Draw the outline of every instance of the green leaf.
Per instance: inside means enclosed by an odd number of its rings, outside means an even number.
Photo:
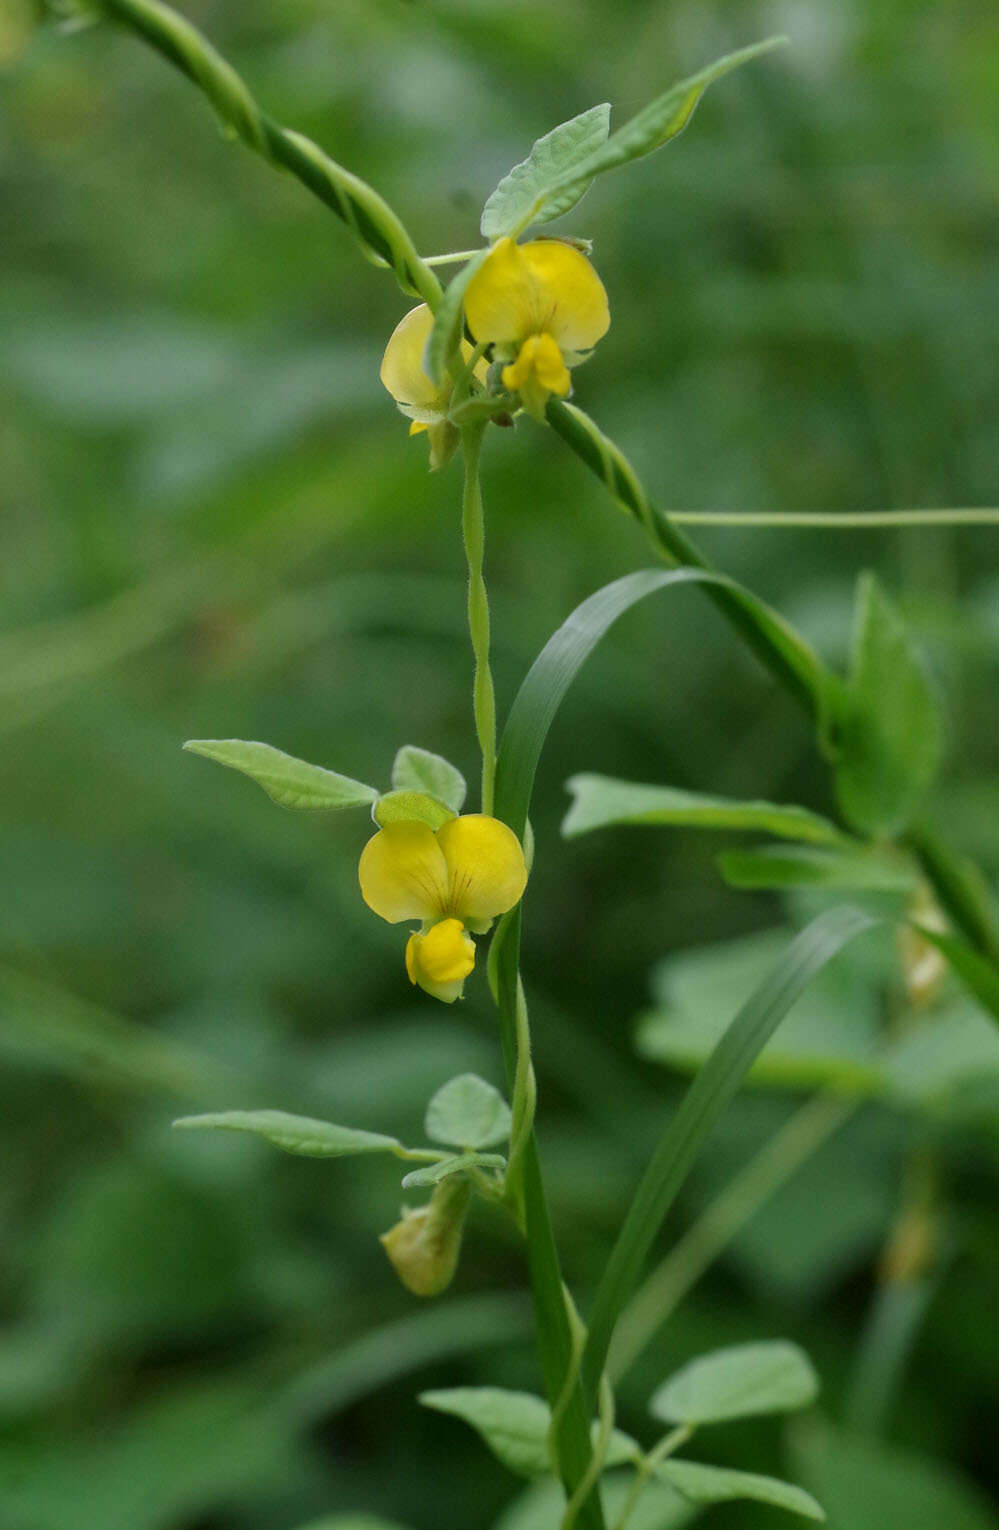
[[[566,784],[575,799],[561,826],[563,835],[571,837],[613,824],[666,825],[737,831],[764,831],[789,839],[818,844],[842,842],[843,836],[831,822],[801,807],[777,805],[762,801],[741,801],[662,786],[640,784],[587,773],[574,775]]]
[[[565,1496],[560,1483],[552,1477],[536,1479],[506,1508],[492,1530],[552,1530],[560,1524],[565,1508]],[[637,1503],[628,1512],[627,1530],[684,1530],[700,1513],[695,1505],[662,1480],[654,1478],[647,1483]],[[617,1526],[628,1501],[634,1481],[633,1471],[618,1470],[609,1473],[602,1479],[600,1489],[606,1525]]]
[[[658,1474],[690,1500],[700,1503],[710,1503],[748,1499],[766,1503],[815,1520],[824,1521],[825,1515],[819,1503],[804,1489],[776,1478],[742,1471],[680,1460],[667,1459],[656,1468]]]
[[[818,1393],[818,1378],[805,1352],[788,1341],[771,1341],[734,1346],[701,1356],[682,1368],[656,1391],[649,1406],[654,1416],[667,1423],[698,1424],[758,1415],[793,1411],[813,1403]]]
[[[876,850],[856,849],[833,850],[822,847],[766,846],[754,851],[728,851],[720,853],[717,860],[726,882],[739,889],[765,889],[805,886],[907,895],[915,889],[916,877],[910,866]]]
[[[398,821],[418,821],[426,823],[435,831],[456,816],[454,812],[435,797],[421,791],[400,790],[385,794],[379,798],[373,809],[374,820],[381,826]]]
[[[467,793],[466,781],[461,772],[442,756],[412,745],[400,747],[393,764],[391,780],[394,791],[424,793],[438,800],[457,814],[464,803]]]
[[[457,350],[462,335],[464,294],[470,281],[490,252],[488,247],[476,253],[451,280],[444,292],[435,314],[434,324],[427,342],[423,362],[425,372],[437,386],[442,386],[447,375],[450,358]]]
[[[282,1150],[297,1155],[321,1158],[331,1158],[379,1152],[399,1153],[402,1145],[393,1137],[275,1110],[266,1109],[254,1111],[239,1110],[183,1117],[174,1121],[173,1126],[180,1129],[220,1129],[251,1133],[261,1137]]]
[[[875,837],[897,834],[909,824],[937,771],[942,749],[942,728],[938,700],[923,662],[896,607],[888,599],[874,575],[867,572],[858,582],[851,667],[846,689],[839,742],[841,753],[836,769],[836,787],[843,814],[857,830]]]
[[[644,108],[589,155],[575,162],[561,174],[543,182],[536,193],[533,204],[521,209],[516,225],[504,232],[518,232],[537,220],[542,210],[556,203],[559,210],[572,206],[583,194],[596,175],[642,157],[663,146],[686,126],[704,90],[713,82],[743,64],[768,52],[785,41],[783,37],[774,37],[722,57],[696,74],[679,82]]]
[[[527,159],[517,164],[499,183],[484,206],[481,222],[482,236],[492,243],[505,235],[515,235],[532,222],[547,222],[572,208],[581,198],[591,182],[556,196],[548,196],[545,188],[572,171],[608,138],[611,105],[605,103],[596,106],[559,125],[534,143]]]
[[[185,750],[201,755],[248,775],[280,806],[303,809],[338,809],[375,802],[379,795],[376,789],[322,767],[302,761],[264,743],[231,739],[227,740],[190,740],[183,745]]]
[[[992,892],[980,869],[972,862],[951,850],[926,824],[920,824],[909,837],[909,841],[925,872],[941,905],[974,947],[991,961],[994,967],[999,971],[999,929]]]
[[[548,1405],[539,1397],[523,1392],[487,1387],[428,1391],[419,1396],[420,1404],[460,1418],[478,1432],[500,1461],[516,1474],[526,1477],[540,1476],[552,1471],[548,1443],[551,1415]],[[612,1466],[636,1460],[641,1453],[636,1442],[616,1429],[610,1442],[605,1465]]]
[[[498,1090],[475,1074],[467,1073],[451,1079],[436,1092],[428,1104],[425,1120],[425,1131],[431,1141],[472,1151],[507,1141],[510,1132],[511,1116],[509,1107]]]
[[[457,1173],[464,1172],[472,1168],[479,1168],[503,1172],[506,1167],[506,1160],[502,1155],[470,1152],[444,1159],[409,1173],[402,1179],[402,1186],[406,1189],[425,1186],[432,1186]]]
[[[817,973],[847,944],[878,922],[860,910],[846,907],[827,910],[797,935],[767,977],[744,1003],[675,1111],[637,1191],[607,1265],[591,1311],[583,1366],[588,1395],[594,1396],[617,1318],[633,1293],[654,1240],[712,1126],[736,1094],[750,1068],[794,1002]]]

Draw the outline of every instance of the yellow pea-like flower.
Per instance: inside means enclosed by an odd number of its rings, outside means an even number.
[[[424,352],[435,318],[426,304],[421,304],[406,314],[396,327],[387,345],[380,368],[380,379],[402,413],[410,419],[410,435],[427,432],[430,448],[431,469],[439,469],[449,461],[458,443],[458,433],[447,417],[452,391],[450,380],[438,387],[423,369]],[[484,383],[487,369],[484,362],[476,367],[475,375]],[[461,356],[467,362],[471,355],[471,346],[462,341]]]
[[[373,911],[390,923],[419,919],[422,928],[411,936],[406,949],[406,968],[411,981],[448,1004],[461,996],[464,982],[475,964],[475,948],[468,929],[481,933],[493,919],[516,905],[526,887],[527,869],[519,840],[504,823],[487,815],[475,814],[453,818],[436,831],[420,821],[403,821],[387,824],[366,844],[359,863],[359,880],[363,899]]]
[[[524,409],[541,419],[550,394],[565,398],[571,390],[570,368],[583,360],[609,328],[610,318],[606,291],[588,259],[574,246],[554,239],[539,239],[520,245],[507,236],[499,240],[469,283],[465,298],[465,316],[475,341],[492,346],[494,359],[505,364],[501,374],[505,387],[519,394]]]

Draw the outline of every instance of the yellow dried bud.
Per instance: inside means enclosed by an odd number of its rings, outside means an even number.
[[[414,1209],[404,1208],[401,1220],[379,1239],[404,1286],[418,1296],[429,1297],[441,1294],[450,1284],[457,1266],[465,1217],[471,1194],[471,1184],[460,1174],[449,1177],[436,1187],[428,1205]]]

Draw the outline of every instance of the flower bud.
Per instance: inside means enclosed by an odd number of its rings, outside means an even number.
[[[415,1209],[403,1208],[402,1219],[379,1239],[404,1286],[416,1295],[427,1297],[439,1295],[449,1286],[457,1266],[465,1217],[471,1194],[471,1184],[461,1174],[451,1176],[436,1187],[429,1204]]]

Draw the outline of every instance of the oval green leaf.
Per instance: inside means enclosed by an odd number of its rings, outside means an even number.
[[[428,1104],[425,1120],[425,1131],[431,1141],[472,1151],[496,1145],[508,1139],[511,1126],[511,1110],[498,1090],[476,1075],[469,1073],[452,1078],[436,1092]]]
[[[458,1417],[478,1432],[500,1461],[516,1474],[529,1478],[547,1474],[552,1469],[548,1441],[551,1419],[549,1407],[541,1398],[527,1393],[491,1387],[478,1387],[423,1392],[418,1399],[424,1406]],[[607,1467],[637,1460],[641,1452],[636,1442],[615,1429],[610,1442],[605,1463]]]
[[[467,784],[461,772],[442,756],[417,746],[405,745],[397,752],[392,770],[392,786],[395,791],[423,792],[437,799],[458,814],[464,802],[467,794]]]
[[[177,1129],[240,1131],[258,1136],[284,1151],[296,1155],[320,1158],[331,1158],[381,1152],[399,1153],[403,1146],[393,1137],[275,1110],[266,1109],[254,1111],[239,1110],[182,1117],[172,1123]]]
[[[591,184],[589,179],[559,195],[549,195],[547,188],[570,173],[606,141],[609,131],[610,105],[604,102],[559,125],[534,143],[526,160],[515,165],[499,183],[484,205],[481,222],[481,234],[492,243],[505,235],[515,236],[531,222],[546,222],[573,208]]]
[[[671,1424],[701,1424],[757,1415],[794,1411],[812,1403],[818,1394],[818,1379],[808,1357],[799,1347],[784,1340],[729,1347],[695,1359],[664,1383],[653,1396],[649,1408],[656,1418]]]
[[[188,740],[183,746],[185,750],[203,756],[249,776],[279,805],[299,809],[338,809],[372,803],[379,797],[377,789],[319,766],[305,762],[264,743],[253,740]]]
[[[678,1460],[666,1460],[657,1467],[657,1474],[693,1502],[712,1503],[737,1500],[754,1500],[784,1509],[810,1519],[823,1521],[826,1516],[820,1504],[804,1489],[776,1478],[732,1469]]]
[[[385,794],[379,798],[373,809],[374,820],[382,827],[389,823],[404,821],[416,821],[426,823],[435,831],[456,816],[452,810],[436,798],[421,791],[400,790]]]
[[[566,786],[575,799],[561,826],[564,837],[572,837],[601,828],[620,824],[676,826],[722,830],[767,832],[792,840],[817,844],[842,842],[841,832],[828,820],[801,807],[772,804],[764,801],[741,801],[663,786],[640,784],[583,772],[570,778]]]
[[[817,887],[840,891],[873,892],[909,897],[916,887],[916,873],[910,864],[889,855],[860,847],[841,850],[814,846],[779,846],[763,846],[759,850],[722,852],[717,858],[723,876],[730,886],[741,889],[774,889],[802,886]]]

